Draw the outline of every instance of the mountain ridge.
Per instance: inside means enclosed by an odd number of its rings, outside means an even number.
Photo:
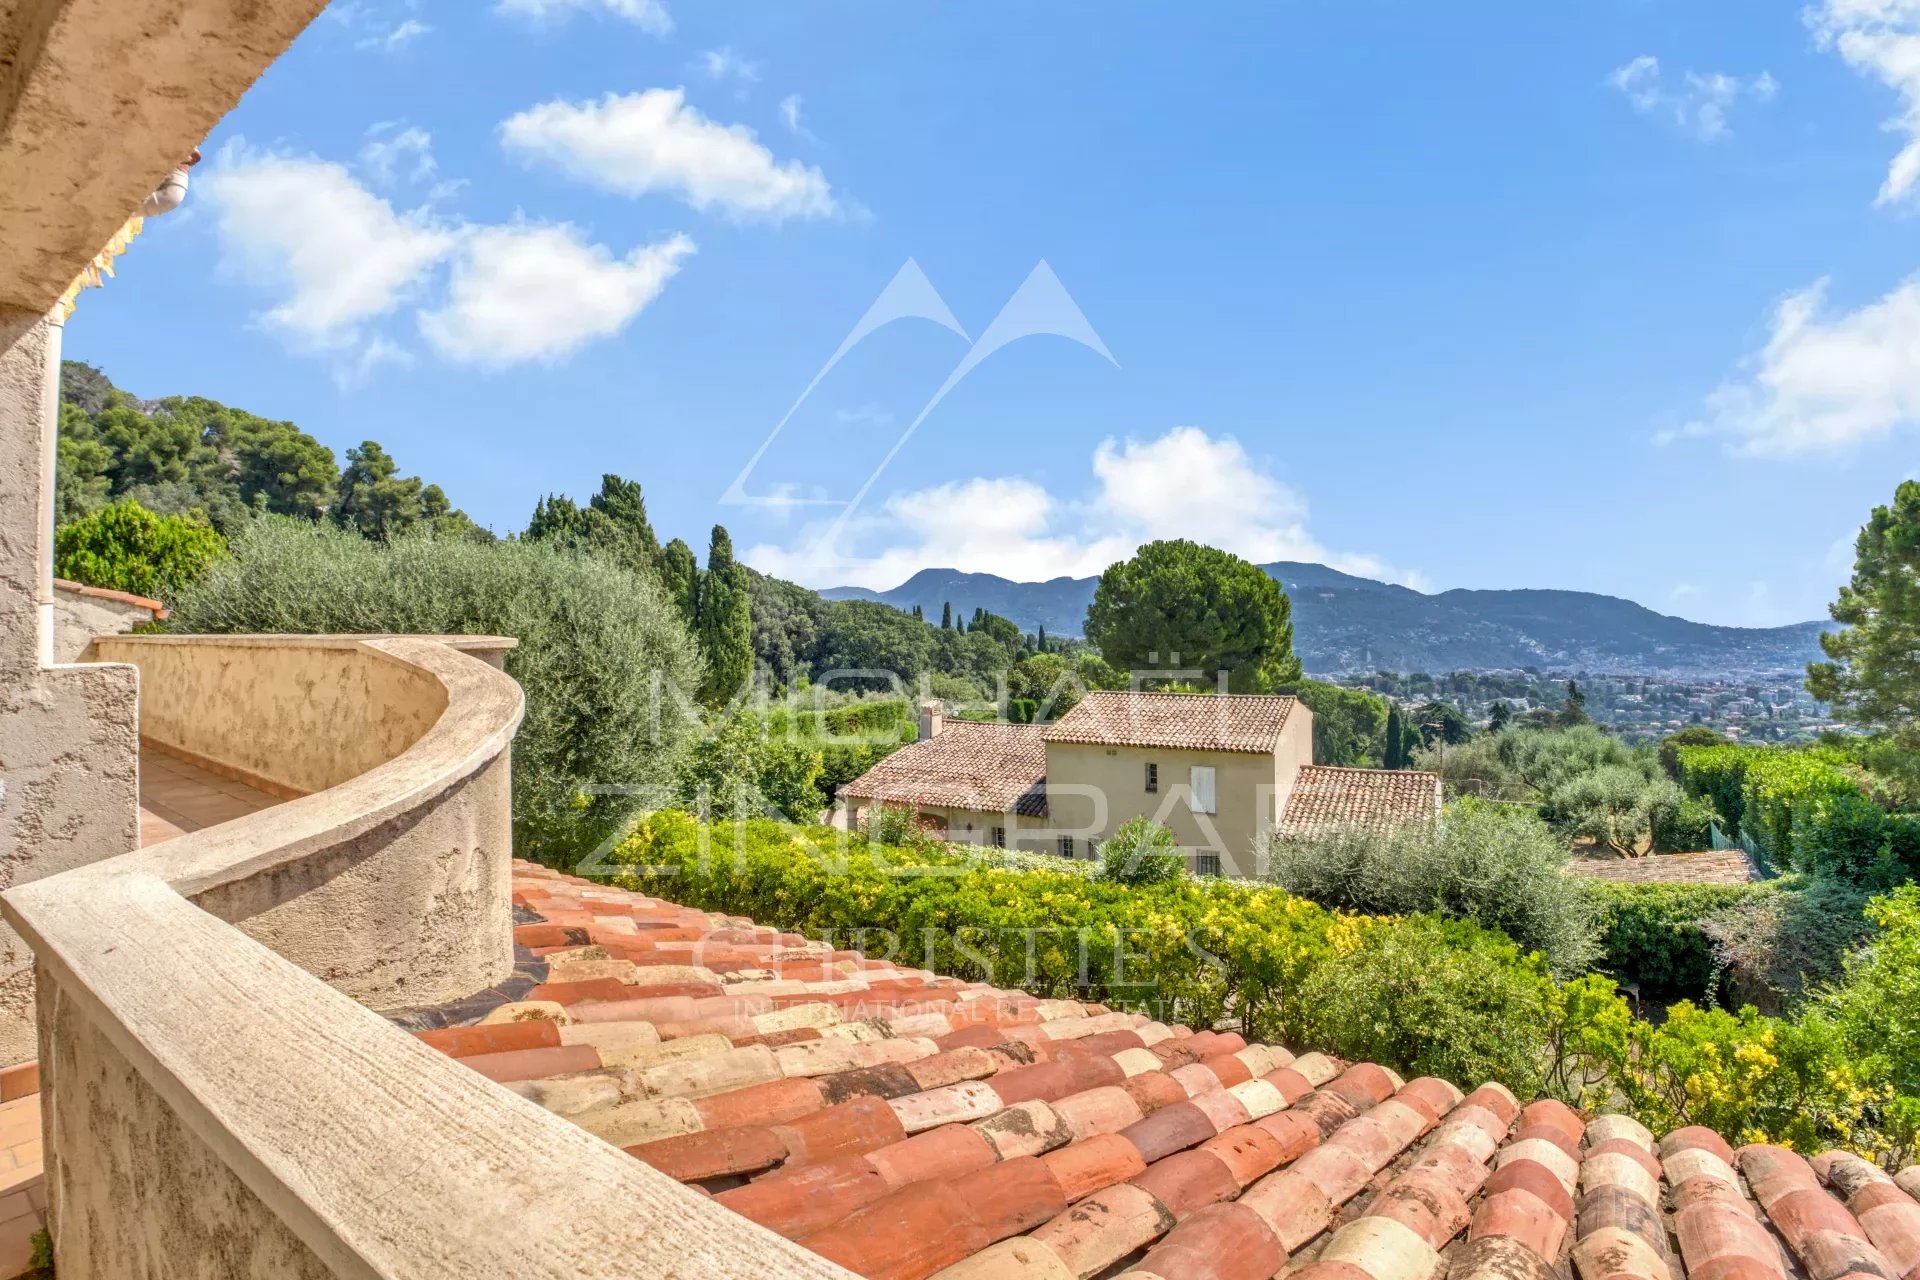
[[[1353,575],[1319,564],[1285,561],[1259,566],[1286,589],[1293,601],[1296,651],[1310,673],[1337,674],[1377,670],[1422,671],[1485,670],[1521,667],[1675,675],[1740,674],[1794,670],[1821,657],[1817,636],[1830,624],[1815,621],[1768,628],[1723,627],[1666,615],[1620,597],[1554,588],[1455,589],[1433,594]],[[1080,636],[1098,578],[1059,577],[1043,582],[1019,582],[995,575],[929,567],[888,592],[840,586],[819,592],[826,599],[867,599],[909,611],[916,605],[932,620],[949,601],[962,617],[979,607],[1011,619],[1030,632],[1043,624],[1050,635]]]

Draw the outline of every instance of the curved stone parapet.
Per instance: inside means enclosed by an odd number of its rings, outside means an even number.
[[[332,670],[341,708],[362,688],[370,712],[390,696],[427,710],[404,742],[367,731],[391,757],[274,808],[7,891],[0,905],[36,953],[51,1224],[62,1280],[141,1275],[612,1277],[654,1273],[637,1263],[644,1240],[668,1240],[689,1275],[844,1277],[829,1263],[714,1206],[584,1131],[410,1038],[363,1004],[408,1005],[488,987],[512,967],[508,750],[524,706],[518,686],[494,666],[429,637],[296,639],[304,671]],[[215,637],[164,645],[171,671],[190,669],[195,649],[225,663],[247,646]]]
[[[525,704],[518,686],[494,666],[452,646],[499,652],[513,642],[490,637],[108,636],[95,642],[97,657],[138,667],[142,740],[292,800],[89,869],[104,874],[152,873],[196,904],[366,1005],[381,1011],[447,1000],[492,986],[511,970],[509,749]]]

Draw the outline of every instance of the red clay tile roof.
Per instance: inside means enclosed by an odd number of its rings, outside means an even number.
[[[55,578],[52,583],[57,591],[68,594],[113,601],[143,608],[151,612],[156,620],[165,620],[170,615],[167,608],[161,601],[118,590],[99,588],[63,579]]]
[[[1440,776],[1425,772],[1306,765],[1300,772],[1279,825],[1281,835],[1308,835],[1347,825],[1379,830],[1435,819],[1442,805]]]
[[[1740,885],[1764,878],[1759,868],[1741,848],[1723,850],[1656,855],[1634,858],[1573,857],[1563,869],[1568,873],[1627,883],[1663,883]]]
[[[864,800],[1045,816],[1045,749],[1037,726],[948,721],[935,737],[902,747],[839,790],[841,795]]]
[[[1272,752],[1296,701],[1292,696],[1187,694],[1135,691],[1090,691],[1070,712],[1041,731],[1046,742],[1263,753]]]
[[[1920,1169],[1891,1178],[1855,1157],[1833,1152],[1812,1159],[1758,1144],[1735,1151],[1709,1129],[1681,1129],[1660,1141],[1629,1116],[1582,1117],[1555,1100],[1521,1105],[1497,1083],[1466,1093],[1435,1077],[1405,1082],[1390,1072],[1064,1000],[1045,1000],[877,961],[760,927],[518,864],[515,883],[519,943],[545,959],[549,979],[523,1002],[496,1007],[481,1025],[419,1033],[423,1040],[742,1214],[865,1276],[893,1280],[1051,1280],[1123,1273],[1127,1280],[1767,1280],[1911,1280],[1920,1274]]]

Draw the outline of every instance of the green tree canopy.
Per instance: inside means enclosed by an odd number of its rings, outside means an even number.
[[[339,478],[333,514],[336,524],[377,540],[389,540],[410,530],[421,518],[423,483],[419,477],[399,477],[396,461],[376,442],[369,440],[347,451],[347,464]]]
[[[1373,692],[1304,679],[1293,692],[1314,715],[1314,762],[1324,765],[1363,766],[1380,763],[1385,755],[1386,727],[1391,711],[1389,702]]]
[[[1920,481],[1902,481],[1890,505],[1876,507],[1856,539],[1856,562],[1852,577],[1829,610],[1842,629],[1821,635],[1821,645],[1830,661],[1808,665],[1807,688],[1813,696],[1832,704],[1836,715],[1853,724],[1893,731],[1909,749],[1920,744]]]
[[[753,673],[753,662],[750,588],[745,568],[734,560],[730,536],[723,526],[715,525],[712,530],[707,567],[703,575],[697,611],[696,635],[708,662],[707,678],[701,689],[702,700],[716,706],[734,698],[749,682]]]
[[[289,422],[271,421],[202,397],[171,397],[146,404],[115,388],[97,369],[73,361],[63,364],[57,522],[68,523],[116,498],[134,496],[156,513],[205,512],[222,532],[231,534],[238,522],[257,510],[316,519],[333,500],[339,476],[332,451]]]
[[[1472,728],[1458,710],[1446,702],[1437,700],[1424,703],[1414,711],[1412,721],[1425,747],[1441,741],[1453,746],[1463,744],[1472,737]]]
[[[1112,565],[1102,574],[1086,620],[1086,635],[1115,669],[1196,669],[1210,683],[1224,676],[1231,692],[1262,692],[1298,682],[1302,666],[1294,653],[1290,602],[1276,581],[1255,565],[1229,553],[1186,540],[1147,543],[1132,559]]]
[[[1404,720],[1398,702],[1390,705],[1384,729],[1383,768],[1390,770],[1405,769],[1410,761],[1407,751],[1407,733]]]
[[[662,549],[661,562],[661,578],[669,595],[679,607],[683,617],[689,626],[693,626],[697,616],[698,592],[700,574],[696,557],[688,544],[683,540],[675,538]]]
[[[548,540],[605,555],[632,571],[654,575],[663,571],[662,551],[647,514],[641,485],[611,473],[603,475],[600,489],[583,508],[565,495],[550,495],[538,501],[525,535],[532,540]]]
[[[904,680],[933,667],[934,638],[956,647],[955,666],[961,665],[965,639],[957,632],[944,632],[877,601],[843,600],[824,603],[820,644],[815,663],[815,678],[837,671],[858,671],[870,674],[835,683],[836,688],[891,689],[890,674]],[[954,669],[942,663],[938,669]]]

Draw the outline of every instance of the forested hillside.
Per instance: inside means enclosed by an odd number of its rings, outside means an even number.
[[[163,517],[200,512],[214,528],[228,535],[249,515],[262,512],[333,522],[374,537],[390,537],[421,525],[447,535],[489,536],[453,505],[439,485],[401,474],[395,460],[374,440],[348,450],[343,468],[332,450],[290,422],[269,420],[206,398],[174,396],[148,402],[116,387],[101,370],[76,361],[63,363],[55,524],[68,525],[113,503],[130,500]]]

